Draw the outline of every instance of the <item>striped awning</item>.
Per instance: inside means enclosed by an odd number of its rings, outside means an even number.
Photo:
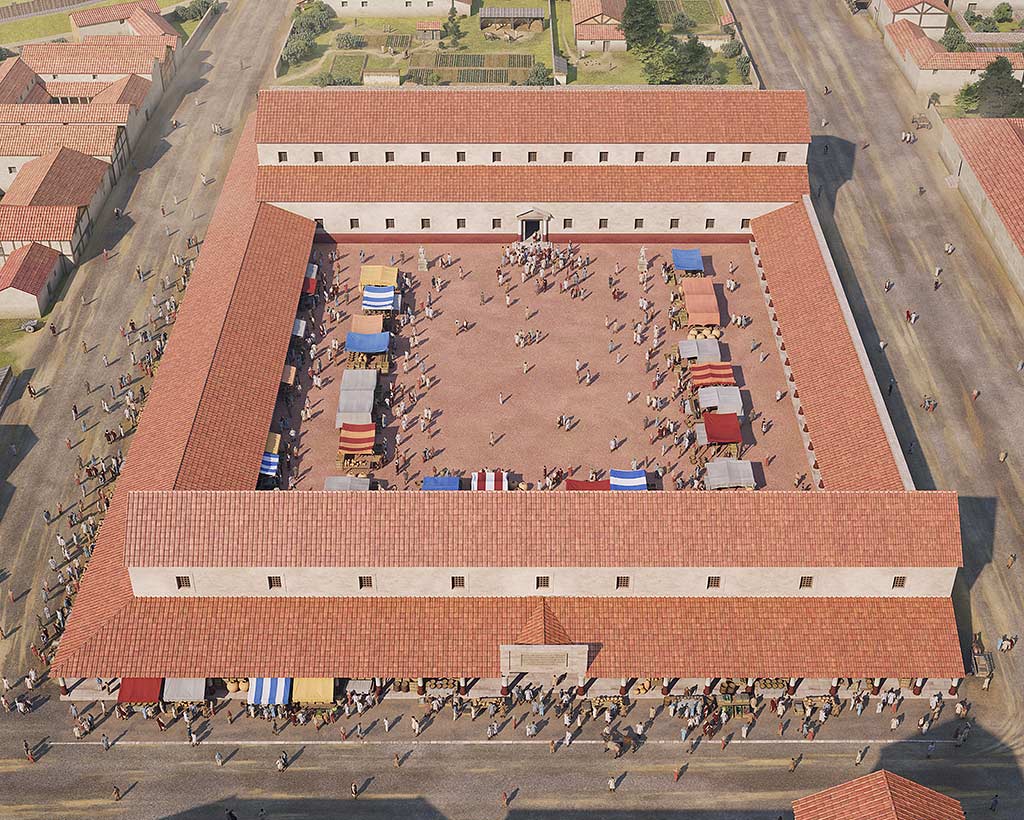
[[[292,683],[292,678],[250,678],[247,696],[248,703],[259,705],[286,704],[290,702]]]
[[[395,288],[391,286],[368,286],[363,289],[362,310],[374,310],[389,311],[394,308],[395,298]]]
[[[479,471],[472,473],[471,490],[483,491],[508,490],[508,473],[501,471]]]
[[[611,469],[609,473],[611,490],[647,490],[647,484],[646,473],[642,470],[621,470]]]
[[[376,430],[376,424],[359,424],[343,423],[341,429],[339,437],[339,452],[351,454],[367,454],[373,452]]]
[[[276,476],[278,471],[280,459],[278,454],[265,451],[262,457],[259,471],[261,475]]]
[[[692,365],[689,369],[693,386],[697,388],[712,386],[735,386],[736,382],[732,363],[705,363]]]

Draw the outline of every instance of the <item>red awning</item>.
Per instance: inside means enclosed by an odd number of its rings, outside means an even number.
[[[732,364],[728,363],[707,363],[703,364],[691,365],[689,369],[693,386],[697,388],[712,386],[735,386],[736,382]]]
[[[155,703],[160,701],[163,678],[122,678],[118,692],[117,699],[118,703]]]
[[[606,491],[610,490],[610,480],[588,481],[568,478],[565,482],[565,489],[573,491]]]
[[[317,281],[315,277],[305,277],[303,283],[302,292],[305,294],[311,294],[315,293],[317,285]]]
[[[372,453],[375,441],[376,427],[375,423],[363,424],[357,424],[345,422],[342,426],[339,438],[339,453],[359,454]]]
[[[705,412],[702,417],[708,442],[713,444],[742,443],[742,436],[738,416],[734,413],[728,413],[722,414]]]
[[[685,305],[688,316],[687,324],[691,326],[708,326],[720,324],[720,312],[717,298],[712,280],[708,277],[694,277],[684,279],[682,283]]]

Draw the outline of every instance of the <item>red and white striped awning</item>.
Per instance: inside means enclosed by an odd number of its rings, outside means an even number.
[[[485,491],[508,490],[508,473],[500,471],[478,471],[472,473],[471,489]]]

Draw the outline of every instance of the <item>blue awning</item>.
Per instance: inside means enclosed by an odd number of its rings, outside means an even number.
[[[278,454],[268,452],[264,452],[261,461],[259,473],[263,475],[276,476],[278,470],[280,458]]]
[[[425,491],[455,491],[460,490],[460,480],[458,476],[426,476],[422,482],[422,489]]]
[[[292,678],[250,678],[247,699],[249,703],[258,705],[281,704],[286,704],[290,702],[292,683]]]
[[[612,491],[621,490],[647,490],[646,472],[642,470],[620,470],[612,469],[609,474],[610,476],[610,488]]]
[[[394,287],[390,286],[367,286],[363,289],[362,306],[362,310],[379,310],[390,311],[394,309],[396,292]]]
[[[351,352],[368,353],[379,353],[386,352],[389,348],[390,336],[390,332],[384,332],[373,334],[367,334],[348,332],[346,339],[346,349]]]
[[[700,249],[672,249],[672,255],[673,263],[675,270],[697,271],[704,272],[704,265]]]

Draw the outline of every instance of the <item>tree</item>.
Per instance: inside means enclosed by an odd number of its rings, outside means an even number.
[[[673,33],[680,34],[686,34],[692,31],[696,25],[695,21],[684,12],[677,12],[671,16],[671,29]]]
[[[460,40],[464,37],[464,33],[461,28],[458,14],[453,3],[451,7],[446,21],[442,27],[442,36],[450,38],[452,47],[457,47]]]
[[[749,56],[745,53],[737,57],[736,66],[737,70],[742,80],[746,83],[750,82],[751,61]]]
[[[987,16],[979,19],[971,26],[977,32],[990,33],[994,33],[999,31],[998,25],[995,19],[991,16]]]
[[[728,59],[732,59],[739,56],[743,49],[742,45],[739,40],[734,39],[729,41],[722,47],[721,52],[722,56]]]
[[[1013,69],[1008,59],[1000,56],[990,63],[976,83],[978,99],[977,113],[983,117],[994,117],[999,118],[1024,116],[1024,88],[1014,75]]]
[[[1011,50],[1020,53],[1024,53],[1024,41],[1022,41],[1017,43],[1012,46]]]
[[[537,86],[547,86],[552,85],[552,78],[551,71],[547,66],[542,63],[535,63],[531,68],[527,77],[524,82],[524,85]]]
[[[647,83],[652,85],[681,83],[681,67],[680,63],[678,45],[675,41],[664,39],[660,42],[649,46],[641,46],[637,48],[637,56],[641,63],[642,72]]]
[[[653,46],[663,38],[655,0],[626,0],[621,27],[629,48]]]
[[[962,32],[951,19],[940,41],[941,45],[949,52],[969,52],[974,51],[974,47],[967,42]]]
[[[0,60],[5,60],[10,57],[15,56],[14,52],[4,47],[0,46]]]
[[[979,100],[977,83],[972,83],[964,86],[955,98],[955,103],[960,114],[971,114],[977,111]]]
[[[993,10],[992,16],[996,22],[1003,23],[1010,22],[1013,18],[1013,9],[1009,2],[1001,2]]]
[[[315,36],[327,30],[335,14],[334,10],[321,0],[318,0],[295,13],[293,25],[293,33],[307,33]]]
[[[314,48],[314,40],[309,34],[293,34],[288,39],[282,51],[281,58],[290,65],[295,65],[303,61],[312,55]]]
[[[707,84],[711,81],[710,66],[712,53],[710,48],[699,41],[696,36],[690,35],[678,49],[679,54],[681,82],[685,84]]]

